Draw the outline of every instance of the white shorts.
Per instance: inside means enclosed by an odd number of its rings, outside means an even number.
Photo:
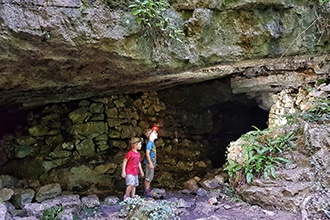
[[[127,186],[129,185],[138,186],[139,184],[138,176],[136,174],[136,176],[131,174],[127,174],[125,180]]]

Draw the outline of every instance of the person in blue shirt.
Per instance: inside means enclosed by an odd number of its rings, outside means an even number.
[[[146,147],[146,157],[144,161],[145,163],[145,183],[144,181],[145,189],[145,195],[148,197],[152,197],[151,190],[151,181],[153,180],[154,176],[154,171],[156,164],[156,146],[154,142],[158,137],[158,128],[159,127],[155,126],[145,132],[148,139],[148,141]]]

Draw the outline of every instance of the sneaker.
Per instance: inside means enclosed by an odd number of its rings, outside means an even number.
[[[125,195],[124,194],[123,201],[127,201],[126,200],[130,199],[130,197]]]
[[[146,197],[152,197],[152,194],[150,189],[146,189],[144,193]]]

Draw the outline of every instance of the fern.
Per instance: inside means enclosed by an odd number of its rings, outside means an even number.
[[[224,170],[228,172],[229,177],[233,177],[235,175],[241,175],[238,173],[244,173],[246,182],[250,185],[256,175],[262,174],[264,179],[268,179],[271,175],[275,180],[277,177],[275,167],[280,166],[291,161],[281,156],[284,152],[295,146],[294,139],[294,132],[290,132],[279,137],[262,139],[263,135],[269,132],[268,130],[262,131],[258,129],[256,131],[250,132],[242,136],[244,143],[242,146],[243,150],[242,157],[247,157],[243,164],[239,164],[236,162],[229,159],[224,169]]]

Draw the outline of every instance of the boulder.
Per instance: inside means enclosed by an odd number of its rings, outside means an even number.
[[[56,183],[52,183],[54,184],[48,184],[41,187],[37,192],[35,196],[36,201],[41,202],[45,200],[53,198],[57,196],[61,195],[62,191],[60,184]]]

